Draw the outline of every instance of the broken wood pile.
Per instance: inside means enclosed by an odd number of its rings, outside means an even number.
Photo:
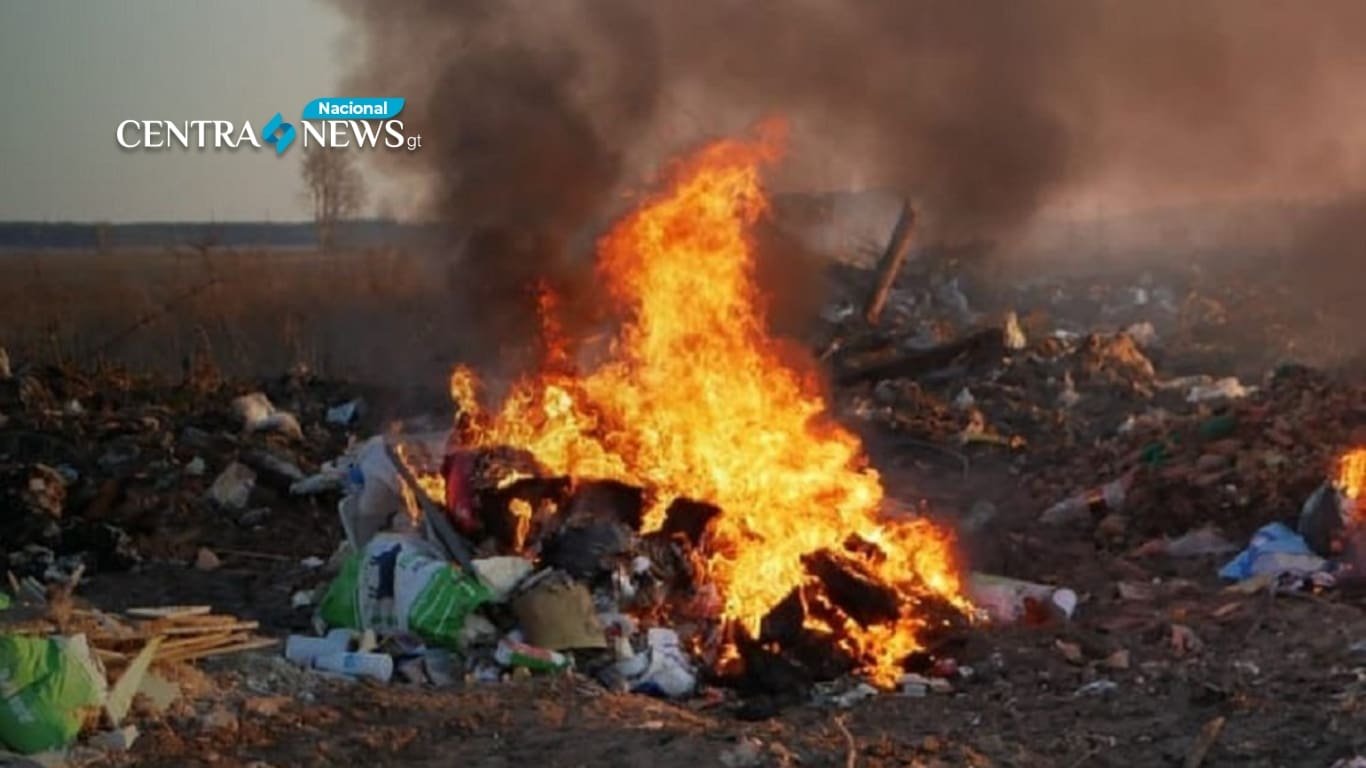
[[[70,593],[76,584],[54,586],[46,591],[31,577],[20,580],[9,574],[11,586],[20,601],[0,619],[0,633],[26,635],[83,634],[102,663],[116,670],[134,663],[142,654],[152,652],[146,663],[176,664],[233,653],[264,648],[278,644],[279,640],[254,634],[260,623],[228,614],[215,614],[208,605],[166,606],[130,608],[121,616],[95,609],[72,607]]]
[[[192,661],[208,657],[274,646],[279,640],[253,635],[259,622],[243,620],[230,614],[214,614],[209,606],[200,605],[128,609],[124,614],[133,620],[128,623],[97,611],[88,612],[107,630],[90,632],[89,639],[104,663],[126,663],[132,654],[156,642],[153,662],[172,663]]]

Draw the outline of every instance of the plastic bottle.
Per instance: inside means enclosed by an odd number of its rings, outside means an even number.
[[[393,658],[387,654],[370,652],[341,652],[317,657],[313,662],[314,669],[335,672],[356,677],[368,677],[383,682],[388,682],[393,676]]]
[[[504,667],[524,667],[535,672],[554,672],[563,670],[569,666],[569,658],[561,653],[505,638],[499,642],[495,652],[495,660]]]
[[[1126,474],[1120,478],[1065,499],[1049,508],[1040,517],[1041,522],[1048,525],[1068,525],[1082,522],[1107,511],[1113,512],[1121,510],[1125,502],[1129,488],[1132,482],[1132,474]]]
[[[285,657],[290,661],[305,667],[310,666],[319,657],[347,651],[351,640],[351,631],[347,629],[334,629],[324,637],[314,637],[302,635],[290,635],[287,639],[285,647]]]
[[[1052,621],[1067,621],[1073,616],[1078,603],[1078,597],[1074,591],[1068,588],[1035,583],[1011,578],[974,572],[969,575],[966,586],[968,596],[977,607],[984,611],[993,622],[1008,623],[1019,621],[1036,624]]]

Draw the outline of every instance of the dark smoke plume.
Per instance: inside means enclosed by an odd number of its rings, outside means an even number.
[[[402,95],[410,102],[404,118],[425,135],[422,151],[384,156],[430,190],[427,213],[463,228],[534,233],[532,248],[488,247],[465,278],[497,292],[533,273],[570,283],[583,272],[567,267],[573,238],[601,223],[664,157],[702,139],[738,131],[761,116],[783,115],[793,124],[789,155],[773,182],[786,188],[886,187],[916,196],[935,235],[1009,234],[1054,200],[1096,193],[1133,207],[1255,195],[1324,196],[1355,185],[1363,166],[1355,138],[1366,114],[1359,89],[1366,82],[1365,3],[1354,0],[700,0],[335,0],[359,31],[365,53],[347,85],[355,93]]]

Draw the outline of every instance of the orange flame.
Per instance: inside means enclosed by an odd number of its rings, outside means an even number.
[[[395,446],[395,453],[399,459],[407,468],[424,494],[439,505],[444,505],[446,492],[445,479],[440,473],[425,471],[415,458],[407,445],[401,443]],[[407,483],[400,483],[400,493],[410,524],[417,525],[422,517],[418,502],[411,489]]]
[[[514,537],[514,548],[519,550],[524,547],[530,528],[533,511],[529,503],[523,499],[513,499],[509,505],[509,510],[512,514],[516,522]]]
[[[1361,518],[1366,518],[1366,447],[1359,447],[1351,450],[1340,458],[1336,483],[1346,496],[1356,503],[1356,517]]]
[[[877,472],[867,467],[858,438],[830,420],[815,378],[785,365],[765,329],[755,284],[751,227],[767,209],[758,167],[779,157],[783,126],[768,123],[755,141],[723,140],[710,144],[673,169],[669,188],[624,218],[598,243],[598,272],[627,317],[605,365],[579,376],[549,370],[517,384],[495,414],[480,414],[471,372],[457,368],[449,385],[478,445],[514,445],[529,450],[553,472],[572,476],[617,479],[657,491],[645,529],[660,527],[667,504],[679,495],[709,501],[723,509],[710,531],[708,572],[724,593],[723,614],[757,636],[761,619],[793,590],[811,582],[801,556],[826,548],[837,549],[853,534],[882,550],[878,557],[849,553],[904,596],[903,619],[890,625],[862,628],[850,620],[839,634],[878,682],[894,683],[901,658],[920,647],[916,638],[925,621],[916,615],[914,596],[932,592],[965,608],[949,535],[923,519],[886,521],[879,514],[883,491]]]

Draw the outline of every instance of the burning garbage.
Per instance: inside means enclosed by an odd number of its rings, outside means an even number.
[[[758,168],[778,153],[781,137],[769,127],[754,141],[719,141],[677,167],[667,189],[637,208],[600,240],[598,267],[624,319],[609,357],[578,372],[558,365],[519,381],[498,407],[485,409],[474,372],[459,367],[450,379],[457,420],[448,438],[365,442],[350,461],[356,482],[341,507],[348,536],[358,551],[331,587],[320,614],[328,627],[349,627],[464,652],[463,624],[482,611],[502,635],[496,646],[468,654],[471,673],[490,658],[502,665],[558,670],[562,653],[600,676],[674,697],[692,691],[695,662],[717,680],[743,680],[754,665],[787,664],[812,681],[855,670],[887,688],[896,685],[908,656],[927,650],[935,632],[967,621],[972,609],[962,590],[950,533],[922,518],[883,516],[880,477],[865,463],[858,439],[832,420],[812,374],[787,365],[776,343],[765,335],[754,281],[750,228],[765,209]],[[485,557],[537,564],[512,584],[489,584]],[[568,338],[545,339],[560,361],[572,359]],[[508,610],[491,602],[494,593],[507,594]]]
[[[557,298],[542,285],[543,366],[518,381],[487,381],[463,366],[443,382],[454,410],[395,424],[412,402],[387,392],[328,386],[296,372],[277,380],[169,386],[20,363],[0,389],[0,504],[7,507],[0,547],[16,581],[14,602],[34,599],[88,563],[110,596],[135,578],[154,587],[246,601],[254,618],[165,615],[120,628],[107,613],[87,636],[115,686],[135,678],[149,652],[158,667],[270,643],[251,631],[289,637],[282,653],[248,654],[247,688],[282,675],[285,695],[334,688],[359,701],[378,692],[353,680],[448,687],[390,701],[435,702],[445,713],[473,698],[526,715],[525,697],[553,691],[726,726],[796,703],[846,708],[886,690],[967,708],[1054,706],[1071,695],[1151,703],[1171,680],[1217,679],[1193,672],[1238,646],[1225,680],[1288,691],[1262,675],[1275,661],[1241,657],[1265,635],[1310,625],[1290,609],[1252,620],[1250,593],[1342,588],[1358,569],[1366,452],[1362,450],[1363,390],[1295,365],[1266,374],[1192,363],[1190,334],[1167,305],[1186,292],[1147,278],[1119,290],[1071,277],[1037,289],[991,290],[956,258],[909,246],[912,215],[904,200],[884,268],[852,279],[850,293],[882,303],[874,326],[857,298],[841,298],[808,345],[826,372],[765,332],[750,239],[766,205],[756,171],[776,150],[770,136],[703,149],[600,241],[598,269],[621,325],[587,345],[562,332]],[[281,705],[255,701],[227,707],[204,695],[165,732],[187,725],[225,734]],[[44,715],[60,743],[124,699],[112,691],[64,700]],[[965,535],[975,568],[1000,567],[1011,579],[960,566],[954,536],[924,515],[929,505]],[[77,634],[56,625],[22,636],[49,652]],[[83,743],[130,744],[135,733],[105,717],[111,729]],[[1316,594],[1299,608],[1351,610],[1349,603]],[[472,684],[529,677],[490,696]],[[680,700],[674,704],[598,694],[603,689]],[[959,631],[978,618],[1016,629]],[[871,701],[850,717],[886,713],[887,701]],[[1094,305],[1100,320],[1076,313],[1069,300]],[[236,669],[204,669],[232,680]]]

